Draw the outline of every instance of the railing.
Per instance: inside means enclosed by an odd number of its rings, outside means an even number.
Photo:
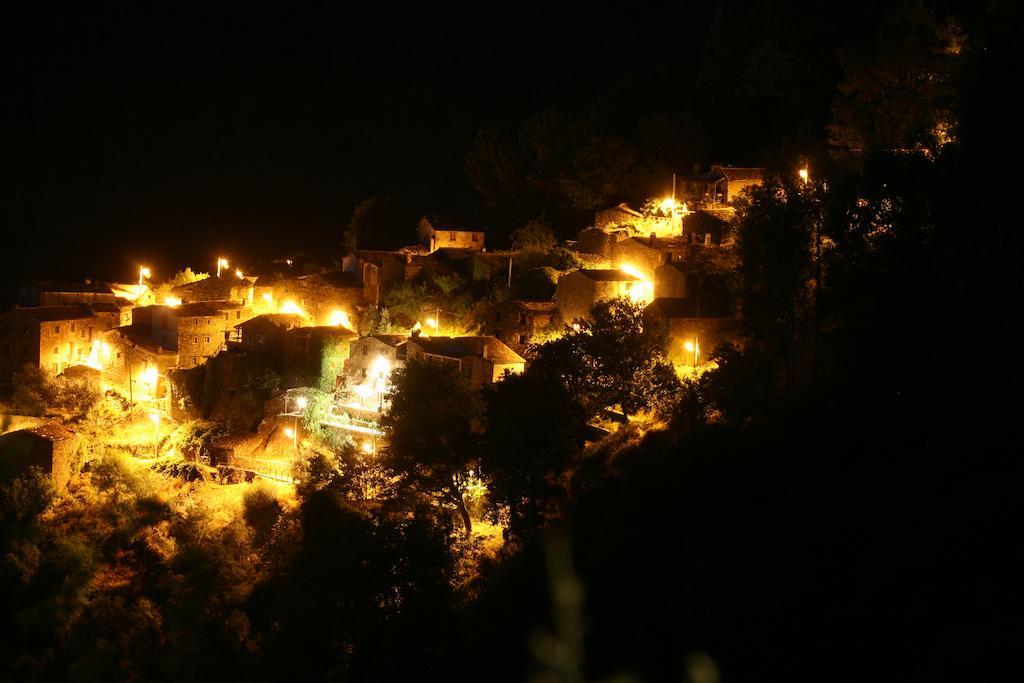
[[[265,459],[248,456],[231,455],[220,466],[235,470],[249,472],[270,479],[290,483],[294,482],[293,463],[286,461]]]

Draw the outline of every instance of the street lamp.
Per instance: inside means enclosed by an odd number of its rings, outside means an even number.
[[[154,457],[158,457],[159,453],[158,451],[159,443],[159,436],[160,416],[158,412],[154,411],[149,413],[149,417],[154,424]]]
[[[217,261],[217,273],[218,279],[221,275],[222,269],[226,268],[230,265],[226,258],[220,257]]]
[[[693,341],[687,341],[684,343],[684,347],[687,352],[693,353],[693,365],[695,369],[698,365],[699,349],[699,342],[696,335]]]
[[[140,266],[139,273],[139,282],[140,294],[144,283],[144,279],[149,279],[151,276],[151,272],[149,268],[144,266]]]
[[[284,431],[285,435],[293,440],[293,450],[297,450],[297,431],[290,427],[286,427]]]
[[[809,171],[806,164],[798,170],[798,175],[805,185],[809,182]]]

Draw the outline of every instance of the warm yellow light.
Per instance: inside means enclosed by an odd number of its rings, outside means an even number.
[[[352,325],[348,314],[341,310],[335,310],[331,312],[330,319],[330,325],[335,326],[340,326],[348,328]]]
[[[383,378],[391,371],[391,365],[390,360],[383,356],[377,356],[374,360],[371,366],[372,373],[377,376]]]
[[[236,277],[240,278],[238,279],[243,279],[244,275],[240,269],[236,269],[235,272]]]
[[[428,317],[426,321],[427,325],[434,328],[436,333],[439,324],[437,319],[433,317]]]
[[[271,303],[272,301],[272,295],[269,293],[263,293],[262,297],[267,303]]]
[[[695,349],[694,343],[691,341],[685,341],[684,346],[685,350],[692,353]]]
[[[663,213],[667,213],[669,214],[673,213],[677,206],[676,200],[670,197],[663,199],[660,205],[660,208]]]
[[[299,409],[302,410],[306,408],[308,403],[307,397],[301,396],[297,398],[296,403]]]
[[[367,441],[362,444],[362,451],[366,454],[371,455],[374,453],[374,449],[373,444],[369,441]]]
[[[799,169],[798,174],[801,180],[806,184],[809,180],[809,172],[806,166]]]
[[[290,438],[294,438],[295,436],[295,432],[292,428],[288,427],[286,427],[284,431],[286,437]]]
[[[176,307],[182,304],[182,300],[180,298],[172,296],[167,296],[164,300],[164,304],[170,307]]]
[[[217,276],[220,277],[221,275],[222,269],[229,267],[229,261],[225,258],[221,257],[217,259]]]
[[[279,307],[278,312],[280,313],[301,315],[304,316],[305,314],[299,306],[293,300],[289,300],[282,303]]]
[[[159,425],[160,420],[160,416],[159,413],[155,412],[150,412],[149,417],[155,424]]]
[[[156,367],[149,367],[142,371],[140,375],[140,380],[143,384],[147,384],[153,387],[157,384],[158,374]]]
[[[619,266],[618,268],[629,275],[636,277],[646,282],[648,279],[640,270],[631,264],[626,263]]]

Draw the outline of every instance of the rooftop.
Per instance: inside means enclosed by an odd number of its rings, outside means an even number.
[[[171,314],[177,317],[190,317],[217,316],[228,310],[233,310],[242,308],[241,303],[230,301],[205,301],[179,305],[174,307],[169,307]]]
[[[477,225],[473,225],[460,218],[451,216],[427,215],[422,218],[435,230],[478,232],[483,233],[484,229]]]
[[[427,353],[450,358],[463,358],[469,356],[484,357],[495,364],[504,364],[525,363],[525,360],[497,338],[492,336],[432,337],[425,337],[421,336],[410,339]]]
[[[41,292],[82,293],[93,293],[112,294],[111,289],[107,286],[103,284],[87,280],[88,281],[70,283],[66,282],[46,281],[31,281],[31,287]]]
[[[628,282],[641,281],[642,278],[630,274],[620,269],[581,269],[575,272],[595,281],[626,281]]]
[[[49,306],[24,308],[16,309],[19,313],[30,316],[41,322],[54,322],[58,321],[83,319],[95,317],[94,313],[84,304],[71,304],[69,305]]]

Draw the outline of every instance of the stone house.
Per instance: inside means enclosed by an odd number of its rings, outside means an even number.
[[[555,298],[556,306],[561,319],[568,324],[581,319],[588,319],[592,308],[599,302],[620,297],[636,300],[645,300],[650,298],[650,284],[641,278],[619,269],[598,270],[582,269],[561,276],[558,281]]]
[[[524,355],[539,333],[561,321],[555,301],[540,301],[510,300],[497,305],[490,314],[489,321],[494,336],[503,342],[519,355]]]
[[[350,350],[350,343],[358,339],[358,334],[350,329],[337,325],[321,326],[295,327],[285,331],[282,342],[283,366],[287,385],[311,385],[323,375],[329,375],[333,377],[335,388],[343,374]],[[329,355],[324,355],[327,350],[335,351]]]
[[[178,357],[177,349],[162,346],[151,337],[149,329],[138,324],[111,329],[105,335],[108,352],[104,355],[103,368],[103,378],[107,382],[123,389],[131,399],[151,397],[158,398],[166,396],[168,373],[177,367]]]
[[[133,307],[131,303],[127,302],[119,298],[113,303],[102,302],[98,303],[87,304],[88,307],[97,317],[108,321],[110,328],[114,327],[130,325],[132,320],[132,313]]]
[[[610,232],[620,229],[624,229],[632,233],[643,235],[653,235],[663,237],[681,234],[681,215],[665,216],[655,215],[647,216],[623,203],[618,206],[595,212],[594,227],[605,232]]]
[[[673,298],[655,298],[645,309],[644,316],[647,325],[665,330],[667,334],[666,356],[676,364],[693,366],[705,363],[712,352],[722,343],[739,341],[740,329],[733,302],[729,299]]]
[[[136,283],[108,283],[108,286],[117,298],[125,300],[135,306],[148,306],[156,303],[156,296],[152,289],[145,285],[140,285]]]
[[[735,167],[719,164],[713,164],[709,172],[680,178],[678,191],[692,206],[711,210],[722,207],[730,207],[747,189],[763,184],[764,169],[751,167]]]
[[[65,305],[15,309],[0,315],[0,377],[8,379],[26,364],[36,365],[51,375],[61,374],[67,367],[94,362],[99,350],[102,334],[115,325],[110,317],[99,317],[84,304]]]
[[[163,348],[176,350],[178,354],[178,367],[185,369],[195,367],[225,348],[229,341],[237,341],[235,326],[248,319],[252,310],[235,301],[207,301],[176,306],[157,305],[135,309],[133,326],[148,331],[149,337]]]
[[[638,273],[648,280],[653,282],[655,275],[655,271],[658,266],[686,255],[690,249],[690,245],[684,237],[664,238],[659,238],[653,237],[633,237],[616,243],[613,248],[612,259],[613,268],[622,268]]]
[[[226,271],[220,276],[214,276],[172,288],[172,294],[184,304],[205,302],[228,301],[236,302],[241,306],[252,307],[254,302],[254,285],[256,278],[248,276],[240,277]]]
[[[261,314],[235,325],[238,348],[247,351],[264,351],[277,354],[283,354],[284,339],[286,331],[302,326],[304,319],[300,314]]]
[[[739,264],[739,259],[734,250],[694,248],[655,268],[654,277],[654,296],[671,298],[694,297],[727,297],[732,294],[733,284]]]
[[[367,379],[379,358],[385,359],[391,369],[403,367],[406,356],[405,342],[409,338],[405,335],[391,334],[378,334],[354,340],[349,344],[349,355],[343,370],[351,383],[357,383]]]
[[[76,465],[79,440],[76,434],[60,424],[50,423],[33,428],[14,431],[0,436],[0,480],[5,482],[24,474],[32,467],[36,467],[50,476],[53,486],[59,491],[64,490]]]
[[[506,373],[516,374],[524,372],[525,360],[497,338],[492,336],[439,337],[413,336],[406,343],[406,362],[420,360],[452,367],[465,376],[470,386],[474,388],[500,381]]]
[[[633,235],[632,230],[624,229],[618,230],[594,227],[583,230],[579,234],[575,246],[575,252],[594,254],[610,259],[615,244],[622,240],[627,239]]]
[[[107,285],[89,280],[79,283],[67,283],[47,281],[34,281],[20,288],[17,293],[17,304],[22,307],[36,307],[105,302],[114,304],[115,294]]]
[[[406,269],[410,259],[410,254],[403,250],[398,251],[360,250],[344,258],[343,267],[345,271],[353,273],[361,282],[364,301],[373,306],[378,306],[386,293],[392,288],[406,279]]]
[[[354,326],[364,302],[362,283],[356,273],[336,270],[305,275],[278,277],[260,277],[256,282],[254,293],[257,311],[273,313],[298,313],[304,316],[307,325],[330,325],[336,323],[335,316],[342,311]]]
[[[440,248],[466,249],[476,251],[484,250],[485,231],[475,226],[471,226],[457,218],[436,216],[424,216],[419,223],[419,232],[420,244],[431,253]]]

